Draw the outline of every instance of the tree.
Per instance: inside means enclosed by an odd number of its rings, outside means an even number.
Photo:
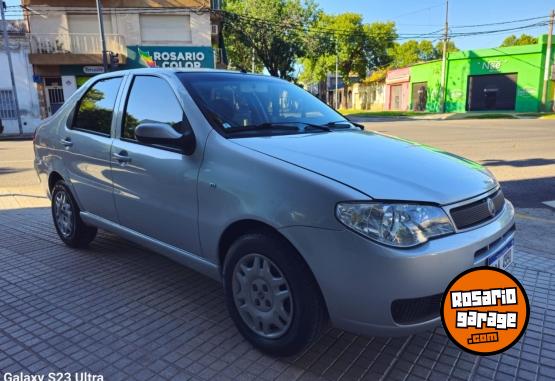
[[[250,68],[253,48],[258,62],[258,70],[263,65],[271,75],[287,79],[291,79],[297,59],[305,53],[305,42],[303,26],[312,25],[320,11],[313,0],[287,0],[229,0],[225,2],[224,37],[230,62],[239,68],[245,69]]]
[[[395,43],[393,47],[390,49],[389,53],[392,58],[391,66],[394,68],[399,68],[407,66],[420,61],[419,54],[419,43],[415,40],[410,40],[401,44]]]
[[[537,44],[538,40],[538,39],[530,35],[525,34],[521,34],[520,38],[515,36],[516,35],[511,35],[505,38],[500,46],[501,47],[507,47],[511,46],[524,45]]]
[[[226,51],[228,56],[229,68],[245,71],[251,71],[252,69],[253,49],[245,44],[238,38],[237,34],[231,33],[225,33],[227,29],[224,23],[225,43]],[[260,59],[254,54],[255,65],[254,66],[254,72],[259,73],[263,71],[264,66]]]
[[[437,56],[437,58],[441,58],[442,57],[443,49],[443,41],[440,41],[436,43],[435,48]],[[453,41],[449,40],[447,42],[447,53],[455,52],[460,51],[455,45]]]
[[[335,72],[335,64],[337,55],[339,74],[346,86],[351,84],[353,75],[363,79],[369,71],[382,66],[389,62],[387,51],[397,36],[393,22],[381,23],[363,24],[361,14],[351,13],[345,13],[337,15],[331,15],[321,14],[314,26],[307,35],[307,54],[301,61],[303,68],[300,78],[305,83],[316,83],[325,80],[328,73]]]
[[[442,57],[443,51],[443,42],[438,42],[434,47],[431,41],[427,40],[415,41],[417,40],[410,40],[401,44],[395,43],[393,47],[388,51],[392,59],[391,67],[396,68],[405,67],[412,64],[420,62],[438,59]],[[452,41],[447,41],[447,52],[453,52],[459,50]]]

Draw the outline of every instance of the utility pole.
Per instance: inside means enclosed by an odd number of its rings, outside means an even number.
[[[101,41],[102,47],[102,58],[103,68],[105,73],[108,72],[108,63],[105,36],[103,20],[103,9],[102,5],[101,0],[96,0],[97,11],[98,15],[99,27]]]
[[[9,44],[8,33],[8,24],[5,18],[5,10],[6,4],[3,0],[0,8],[1,16],[3,27],[3,40],[4,48],[6,52],[8,62],[13,93],[13,97],[15,104],[16,117],[17,117],[19,132],[20,136],[23,133],[21,117],[19,108],[19,104],[17,94],[17,90],[14,75],[13,66]]]
[[[443,46],[442,64],[441,69],[440,102],[440,110],[443,114],[445,112],[446,90],[446,77],[447,55],[448,29],[448,4],[449,6],[448,0],[446,0],[445,26]]]
[[[338,55],[338,51],[337,36],[335,39],[335,50],[336,54],[335,67],[335,85],[334,102],[336,111],[339,107],[338,102],[338,76],[339,78],[338,71],[339,59]]]
[[[542,108],[545,112],[551,111],[547,103],[547,94],[550,76],[551,74],[551,60],[552,40],[553,28],[555,16],[555,10],[552,10],[551,12],[549,24],[547,40],[546,55],[544,73],[544,79],[543,83],[542,96],[541,100]]]

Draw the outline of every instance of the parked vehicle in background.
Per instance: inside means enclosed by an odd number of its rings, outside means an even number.
[[[273,77],[218,71],[176,71],[160,69],[146,69],[111,73],[94,77],[73,95],[52,118],[40,127],[35,137],[36,170],[51,198],[53,220],[60,238],[71,247],[84,247],[94,239],[97,228],[110,230],[223,282],[228,309],[241,334],[259,349],[277,355],[291,355],[301,350],[316,337],[323,321],[328,318],[339,328],[366,335],[405,335],[439,325],[439,305],[442,292],[454,277],[467,268],[484,265],[507,266],[511,261],[515,211],[489,171],[474,162],[419,144],[362,130],[301,88]]]

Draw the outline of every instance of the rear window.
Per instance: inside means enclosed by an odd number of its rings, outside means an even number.
[[[113,113],[115,102],[122,79],[121,77],[117,77],[100,80],[90,87],[79,102],[77,113],[74,120],[73,128],[104,135],[110,135]]]

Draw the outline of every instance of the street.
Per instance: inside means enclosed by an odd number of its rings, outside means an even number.
[[[151,379],[178,380],[323,379],[328,380],[376,379],[399,380],[509,380],[553,380],[555,373],[555,279],[555,210],[542,203],[555,198],[555,121],[533,120],[502,120],[396,121],[364,122],[370,129],[442,148],[485,164],[500,180],[507,196],[517,207],[517,232],[514,262],[510,270],[526,288],[531,303],[531,315],[527,331],[517,344],[502,354],[481,357],[462,352],[447,337],[442,327],[416,335],[395,338],[363,337],[328,327],[316,342],[300,355],[289,358],[274,358],[261,354],[245,341],[234,326],[225,308],[223,292],[219,284],[191,270],[106,232],[101,232],[88,250],[74,250],[62,244],[53,228],[48,201],[42,194],[34,174],[32,141],[0,141],[0,318],[0,370],[7,372],[45,373],[62,369],[73,372],[86,371],[104,375],[106,380]]]
[[[543,202],[555,200],[555,120],[525,119],[512,119],[462,120],[393,120],[376,122],[371,120],[364,123],[367,129],[399,137],[446,150],[482,164],[492,171],[502,185],[505,196],[519,208],[535,208],[544,207]]]

